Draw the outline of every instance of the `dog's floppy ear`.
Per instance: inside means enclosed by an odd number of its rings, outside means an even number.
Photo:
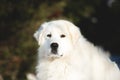
[[[40,46],[42,39],[45,26],[46,23],[43,23],[40,27],[34,34],[33,37],[34,35],[34,37],[37,41]]]
[[[39,45],[40,45],[42,37],[42,30],[43,30],[41,26],[34,34],[33,37],[34,35],[34,37],[37,41]]]
[[[77,44],[78,41],[81,36],[82,38],[81,32],[80,34],[80,29],[72,23],[69,23],[68,25],[70,34],[73,42],[73,44]]]

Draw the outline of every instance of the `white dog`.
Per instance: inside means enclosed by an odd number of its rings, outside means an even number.
[[[55,20],[57,21],[53,21],[47,22],[42,24],[39,29],[35,32],[34,36],[38,42],[38,43],[40,46],[38,50],[38,56],[37,75],[37,80],[120,80],[120,71],[115,63],[110,60],[106,52],[99,48],[94,46],[94,45],[86,40],[82,35],[79,30],[75,25],[68,21],[62,20]]]

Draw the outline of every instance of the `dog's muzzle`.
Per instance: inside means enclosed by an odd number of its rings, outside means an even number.
[[[58,43],[51,43],[50,48],[51,46],[51,51],[53,54],[57,54],[58,47],[59,47]]]

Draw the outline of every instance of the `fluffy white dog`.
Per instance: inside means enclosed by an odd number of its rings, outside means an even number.
[[[40,46],[38,50],[38,63],[36,71],[37,71],[37,80],[120,80],[120,71],[114,61],[113,63],[106,54],[107,54],[106,52],[99,48],[94,46],[94,45],[86,40],[82,35],[79,30],[75,25],[68,21],[64,20],[57,20],[48,22],[42,24],[39,29],[35,32],[34,36],[38,42],[38,43]]]

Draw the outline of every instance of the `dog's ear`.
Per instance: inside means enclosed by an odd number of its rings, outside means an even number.
[[[43,39],[42,37],[43,37],[44,30],[46,25],[45,24],[47,23],[43,23],[40,27],[34,34],[35,35],[33,35],[35,39],[36,39],[39,45],[40,45]]]
[[[37,41],[39,45],[40,45],[42,38],[42,30],[43,30],[41,26],[34,34],[33,37],[34,35],[34,37]]]
[[[80,38],[81,36],[82,38],[81,32],[80,34],[80,29],[72,23],[69,23],[68,25],[70,34],[71,36],[72,42],[73,40],[73,44],[77,44],[77,43]]]

